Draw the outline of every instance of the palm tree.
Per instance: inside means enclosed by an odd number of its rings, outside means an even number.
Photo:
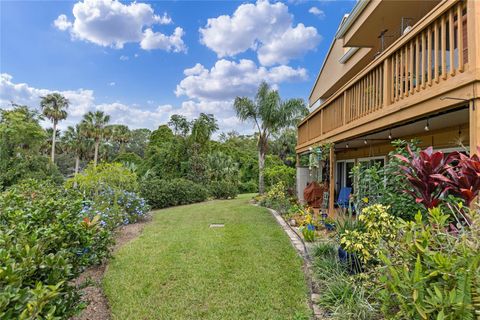
[[[120,146],[119,148],[119,152],[120,154],[125,152],[125,148],[127,143],[130,142],[131,137],[131,133],[127,125],[109,125],[107,130],[111,133],[110,134],[109,138],[113,141],[117,142]]]
[[[238,118],[243,121],[250,120],[254,122],[258,133],[258,141],[257,145],[258,149],[259,183],[259,191],[262,195],[265,191],[264,178],[265,157],[268,147],[268,140],[271,134],[275,133],[282,129],[295,125],[303,117],[308,113],[308,111],[302,99],[290,99],[282,101],[277,90],[272,90],[266,82],[262,82],[259,87],[254,101],[247,97],[237,97],[234,102],[234,107],[236,111]]]
[[[42,112],[48,119],[52,121],[53,125],[52,136],[52,140],[51,159],[54,163],[55,153],[55,145],[56,141],[57,125],[59,121],[66,119],[67,115],[66,109],[69,107],[69,100],[60,94],[58,93],[53,93],[42,97],[41,98],[40,107],[41,105]]]
[[[81,123],[83,132],[85,136],[94,139],[94,166],[96,166],[98,161],[98,154],[99,146],[101,141],[104,137],[106,131],[106,127],[110,119],[110,116],[101,111],[94,112],[89,112],[83,116],[84,118]]]
[[[87,142],[85,137],[82,133],[82,127],[78,123],[75,127],[69,126],[62,137],[62,141],[68,151],[72,152],[75,156],[75,167],[74,171],[75,175],[79,172],[79,167],[81,158],[86,154],[87,150]]]

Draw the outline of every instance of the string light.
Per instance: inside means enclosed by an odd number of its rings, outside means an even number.
[[[365,139],[364,142],[365,145],[369,144],[368,143],[367,139]]]
[[[392,135],[391,130],[390,128],[388,138],[389,139],[391,140],[392,139]]]
[[[346,144],[346,148],[349,148],[349,144],[347,142]]]
[[[429,125],[429,120],[427,117],[427,120],[426,125],[424,129],[425,131],[429,131],[430,130]]]

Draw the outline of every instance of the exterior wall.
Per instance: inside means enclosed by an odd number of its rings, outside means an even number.
[[[342,40],[335,40],[329,53],[326,59],[323,67],[312,90],[309,100],[309,104],[312,105],[319,99],[326,99],[345,84],[350,79],[362,70],[366,65],[372,61],[375,52],[370,48],[361,48],[347,61],[343,64],[339,62],[345,52]]]

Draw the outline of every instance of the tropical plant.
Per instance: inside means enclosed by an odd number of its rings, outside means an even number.
[[[69,126],[62,136],[62,141],[68,151],[74,154],[75,160],[74,174],[76,175],[79,172],[80,160],[86,156],[88,148],[88,141],[82,133],[82,127],[78,123],[75,127]]]
[[[409,146],[406,147],[410,157],[408,158],[402,155],[395,155],[403,164],[400,168],[405,174],[413,190],[406,189],[405,192],[413,196],[416,202],[422,204],[428,209],[436,207],[440,204],[441,200],[449,191],[450,187],[442,183],[446,174],[452,163],[458,158],[458,153],[453,153],[446,156],[440,151],[434,152],[432,146],[419,152],[418,155],[413,153]]]
[[[340,243],[345,250],[350,253],[355,253],[364,265],[371,262],[378,262],[378,257],[382,242],[387,242],[392,243],[396,236],[396,219],[388,213],[389,208],[379,204],[376,204],[371,206],[364,208],[358,217],[358,221],[361,225],[361,228],[345,229],[339,231]]]
[[[470,226],[462,228],[454,233],[448,231],[448,227],[451,217],[439,208],[428,209],[428,221],[425,221],[419,212],[415,217],[415,221],[399,223],[396,241],[392,245],[385,247],[380,256],[385,266],[380,271],[379,278],[383,286],[382,292],[379,296],[382,303],[382,310],[385,316],[397,319],[472,319],[478,319],[480,312],[480,257],[478,253],[480,249],[480,230],[479,226],[480,218],[478,214],[471,211]]]
[[[249,120],[254,122],[258,133],[258,141],[257,145],[258,149],[259,183],[259,191],[262,195],[265,191],[264,174],[265,160],[265,156],[267,152],[270,135],[277,132],[282,129],[295,125],[300,119],[308,113],[308,111],[302,99],[291,99],[282,101],[277,90],[272,90],[266,82],[260,84],[254,101],[247,97],[236,97],[234,104],[235,109],[238,117],[243,121]]]
[[[447,177],[437,176],[438,180],[445,182],[450,187],[449,192],[455,196],[459,197],[465,201],[468,207],[478,195],[480,191],[480,158],[476,154],[469,157],[458,152],[458,160],[456,165],[454,165],[447,169]],[[480,147],[478,147],[479,153],[480,155]]]
[[[85,114],[81,123],[82,131],[88,138],[92,138],[94,141],[94,165],[96,166],[98,162],[98,158],[99,148],[101,142],[106,132],[106,127],[110,119],[110,116],[101,111],[97,111],[95,112],[89,112]]]
[[[216,120],[212,114],[201,113],[197,119],[192,122],[192,127],[191,138],[193,142],[198,144],[203,147],[206,143],[206,142],[210,140],[212,134],[218,130],[218,125]]]
[[[41,97],[40,106],[42,110],[43,115],[45,115],[48,119],[52,121],[53,126],[52,135],[52,140],[51,159],[53,163],[55,159],[55,149],[57,130],[57,126],[59,121],[66,119],[68,114],[66,110],[69,106],[69,100],[60,94],[58,93],[54,93]]]
[[[131,133],[127,125],[123,125],[113,124],[115,125],[110,125],[106,127],[106,131],[110,132],[109,133],[109,139],[113,141],[118,143],[120,145],[119,150],[120,154],[124,153],[126,148],[126,144],[130,141],[131,137]]]

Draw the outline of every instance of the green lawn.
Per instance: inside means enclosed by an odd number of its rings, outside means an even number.
[[[104,279],[104,288],[109,301],[114,319],[308,319],[307,288],[301,268],[302,262],[293,249],[287,237],[266,209],[247,204],[252,195],[242,195],[234,200],[215,201],[161,210],[154,213],[153,222],[148,225],[140,236],[119,250],[111,261]],[[209,223],[225,223],[225,228],[209,228]]]

